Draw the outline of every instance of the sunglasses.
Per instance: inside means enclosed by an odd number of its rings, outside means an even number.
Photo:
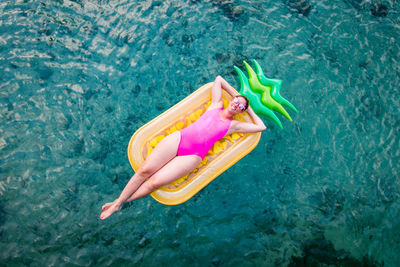
[[[241,103],[240,102],[238,98],[236,96],[233,100],[233,101],[236,105],[237,103],[239,108],[242,112],[243,111],[245,110],[245,106]]]

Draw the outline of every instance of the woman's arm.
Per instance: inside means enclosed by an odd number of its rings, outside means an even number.
[[[225,89],[230,95],[234,96],[237,94],[232,86],[225,80],[220,76],[217,76],[214,82],[214,84],[212,88],[212,103],[210,107],[212,108],[221,107],[222,105],[222,89]]]
[[[233,87],[224,79],[220,76],[217,76],[215,80],[215,82],[219,88],[219,93],[221,93],[220,98],[222,95],[222,93],[221,88],[226,90],[230,95],[235,96],[237,95],[237,93]]]
[[[232,123],[227,135],[231,134],[235,132],[250,133],[261,132],[267,129],[264,123],[258,115],[254,113],[250,106],[247,110],[247,112],[250,116],[253,119],[254,123],[245,122],[234,120]]]

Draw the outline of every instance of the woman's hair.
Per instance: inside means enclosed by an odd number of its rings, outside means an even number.
[[[245,99],[246,103],[245,105],[245,109],[246,111],[249,105],[249,99],[244,95],[237,95],[234,97],[243,97],[241,98]]]

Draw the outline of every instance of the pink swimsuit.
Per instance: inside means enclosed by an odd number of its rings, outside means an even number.
[[[177,154],[178,156],[191,155],[197,155],[203,159],[210,149],[211,149],[215,142],[224,137],[228,131],[230,127],[232,119],[226,121],[222,120],[219,116],[220,111],[224,108],[216,108],[208,111],[204,114],[196,121],[192,124],[185,128],[181,130],[181,139],[179,145]]]

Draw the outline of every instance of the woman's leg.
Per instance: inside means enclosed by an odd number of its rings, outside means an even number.
[[[191,172],[197,167],[198,167],[202,160],[199,156],[193,155],[188,155],[186,156],[178,156],[173,159],[155,173],[137,189],[137,190],[127,201],[135,200],[145,196],[151,193],[159,188],[172,182],[186,175]]]
[[[113,202],[105,204],[102,208],[103,212],[100,216],[101,219],[104,219],[108,217],[114,212],[120,209],[120,207],[127,199],[131,197],[147,178],[151,176],[176,156],[180,140],[180,132],[176,132],[169,135],[162,140],[154,149],[146,159],[142,165],[136,173],[132,177],[121,193],[119,197]]]

